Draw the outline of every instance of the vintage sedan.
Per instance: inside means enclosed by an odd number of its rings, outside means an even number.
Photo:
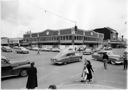
[[[16,76],[20,76],[24,77],[22,76],[27,76],[27,69],[31,68],[30,67],[30,63],[32,62],[28,61],[15,61],[9,60],[4,56],[2,56],[1,59],[1,76],[2,78]]]
[[[58,48],[52,48],[51,51],[54,52],[60,52],[60,49]]]
[[[103,61],[103,53],[107,53],[107,54],[109,57],[108,63],[115,64],[122,64],[123,62],[123,57],[119,55],[115,55],[112,51],[98,51],[100,52],[95,52],[92,56],[93,59],[99,61]]]
[[[112,47],[104,47],[104,50],[112,50]]]
[[[23,47],[18,47],[20,48],[16,49],[16,53],[27,54],[29,54],[29,50]]]
[[[93,50],[89,48],[88,48],[83,51],[83,55],[89,55],[93,54]]]
[[[12,52],[12,48],[8,46],[2,46],[1,49],[3,52]]]
[[[66,53],[62,52],[58,53],[55,57],[51,59],[52,64],[67,64],[73,62],[78,62],[82,60],[82,55],[79,55],[81,54],[73,51],[67,51],[69,52],[64,52]]]

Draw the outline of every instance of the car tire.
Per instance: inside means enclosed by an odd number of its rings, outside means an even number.
[[[27,70],[24,70],[24,69],[20,71],[20,76],[24,77],[27,76]]]
[[[115,62],[111,61],[111,64],[113,65],[117,64]]]

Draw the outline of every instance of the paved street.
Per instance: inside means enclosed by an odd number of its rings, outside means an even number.
[[[47,87],[51,84],[54,84],[58,86],[56,87],[62,89],[72,88],[70,89],[77,88],[81,89],[84,88],[106,88],[125,89],[127,86],[127,81],[126,77],[127,77],[126,71],[123,70],[123,66],[121,65],[112,65],[108,64],[108,69],[106,70],[104,70],[102,62],[91,60],[91,55],[85,56],[83,57],[91,61],[94,71],[95,71],[93,80],[91,84],[87,84],[83,83],[80,82],[80,78],[83,67],[83,62],[71,63],[72,64],[62,65],[51,65],[50,60],[50,58],[54,57],[57,53],[58,52],[41,52],[40,56],[39,54],[38,56],[36,51],[31,51],[30,54],[15,54],[14,52],[12,53],[2,53],[2,55],[6,56],[11,59],[16,60],[29,60],[34,61],[38,70],[38,89],[45,88],[49,88]],[[12,77],[14,78],[9,78],[2,80],[1,84],[1,88],[4,89],[24,89],[26,85],[27,77]],[[117,54],[116,50],[115,51]]]

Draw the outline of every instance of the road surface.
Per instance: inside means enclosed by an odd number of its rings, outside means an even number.
[[[38,56],[36,51],[31,51],[30,54],[17,54],[13,52],[14,53],[2,53],[2,55],[6,56],[12,60],[29,60],[34,61],[38,71],[38,89],[47,89],[50,84],[54,84],[58,87],[57,88],[63,89],[72,88],[70,89],[77,88],[81,89],[86,88],[107,88],[122,89],[126,89],[127,85],[127,78],[126,80],[127,75],[125,70],[123,70],[123,66],[121,65],[112,65],[108,64],[108,69],[104,71],[103,62],[96,61],[92,60],[91,55],[87,55],[83,57],[91,61],[94,71],[95,71],[93,80],[91,84],[82,83],[80,82],[80,78],[83,67],[83,62],[71,63],[72,64],[62,65],[52,65],[50,61],[50,58],[54,57],[57,53],[58,52],[41,52],[40,56],[39,54]],[[7,78],[1,81],[1,88],[4,89],[23,89],[26,87],[27,77],[14,77],[10,78]]]

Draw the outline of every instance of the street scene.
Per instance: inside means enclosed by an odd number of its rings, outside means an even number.
[[[127,23],[126,4],[126,0],[67,0],[69,1],[63,0],[5,0],[1,0],[1,20],[2,24],[1,37],[1,89],[51,89],[49,90],[58,89],[128,89],[127,84],[127,74],[128,58],[128,44]]]
[[[42,51],[38,56],[37,51],[30,51],[30,54],[16,54],[15,52],[11,53],[2,53],[2,55],[7,56],[9,59],[17,61],[27,60],[34,61],[38,71],[37,70],[38,84],[38,89],[45,88],[43,89],[47,89],[50,84],[54,84],[60,89],[70,89],[74,88],[78,89],[91,88],[95,88],[120,89],[126,89],[127,85],[127,81],[126,76],[127,78],[127,74],[126,70],[123,70],[123,65],[114,65],[108,64],[108,69],[106,70],[104,69],[103,62],[93,60],[91,56],[92,55],[84,55],[83,57],[83,61],[81,62],[72,63],[64,65],[53,65],[50,60],[53,57],[59,53],[57,52],[50,52]],[[25,89],[27,80],[27,77],[15,77],[15,76],[13,77],[5,78],[2,80],[1,85],[2,89]],[[80,82],[81,78],[82,69],[83,69],[84,62],[83,62],[85,58],[91,61],[93,69],[94,69],[93,80],[90,84],[82,83]],[[114,53],[119,54],[123,54],[119,51],[124,51],[124,49],[116,49],[115,48]]]

